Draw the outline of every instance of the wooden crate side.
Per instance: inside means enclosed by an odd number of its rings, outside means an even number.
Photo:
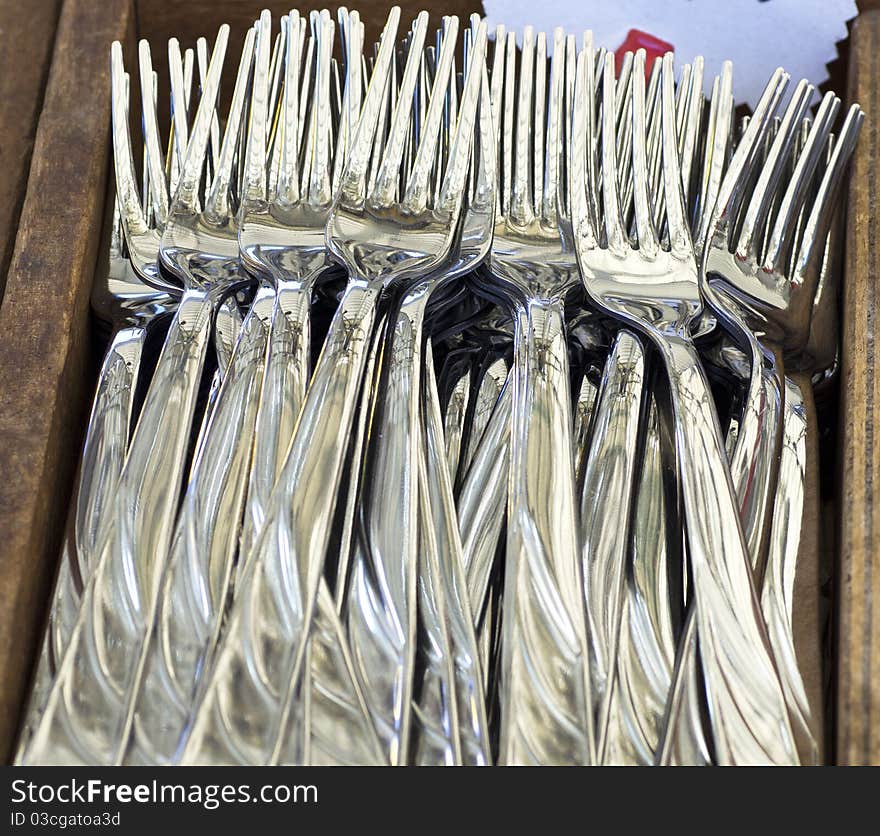
[[[25,11],[18,0],[0,0],[0,304],[3,297],[6,274],[14,246],[19,216],[27,185],[32,150],[50,62],[61,0],[30,0]]]
[[[0,310],[0,760],[9,759],[43,623],[43,616],[66,517],[70,486],[82,438],[83,422],[94,383],[85,372],[89,352],[88,306],[102,219],[108,158],[109,82],[109,47],[112,40],[128,35],[133,18],[130,0],[65,0],[60,16],[50,75],[37,131],[30,176],[9,273],[6,298]]]
[[[850,57],[849,101],[861,103],[867,116],[854,158],[849,191],[842,321],[842,367],[841,371],[839,541],[836,739],[836,760],[842,764],[880,764],[880,498],[876,487],[880,476],[880,369],[877,362],[878,302],[880,295],[880,238],[878,234],[880,135],[880,11],[869,11],[853,24]]]

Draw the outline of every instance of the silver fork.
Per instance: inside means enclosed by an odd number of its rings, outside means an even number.
[[[449,709],[474,711],[466,680],[480,691],[479,665],[473,655],[476,648],[467,601],[443,579],[451,563],[461,560],[450,502],[436,457],[421,465],[420,411],[423,346],[422,326],[427,304],[435,290],[470,268],[487,251],[494,201],[492,160],[483,152],[476,159],[474,191],[465,197],[482,85],[486,36],[485,23],[475,27],[461,97],[458,101],[453,64],[458,35],[458,19],[445,17],[425,115],[416,114],[419,142],[399,208],[390,192],[383,199],[390,217],[433,210],[433,233],[447,248],[436,268],[397,279],[402,292],[396,310],[390,314],[383,387],[372,424],[375,441],[368,453],[362,501],[365,533],[353,555],[348,594],[347,625],[357,669],[378,732],[393,764],[409,758],[413,667],[415,659],[416,589],[420,590],[428,636],[446,645],[451,654],[429,654],[423,693],[426,698],[414,736],[415,758],[431,758],[436,741],[426,745],[438,729],[431,700],[443,696],[442,682],[463,698],[449,699]],[[465,717],[439,749],[450,743],[467,762],[486,762],[489,753],[483,713]],[[415,36],[404,72],[395,118],[409,93],[406,85],[423,59]],[[419,537],[436,537],[422,552],[425,570],[444,571],[429,585],[418,579],[420,570]],[[443,430],[429,425],[427,442],[436,444]],[[424,503],[431,489],[445,514]],[[480,107],[482,140],[485,147],[487,107]],[[439,136],[445,103],[448,109],[443,141]],[[445,613],[434,596],[446,594],[448,607]],[[438,156],[433,188],[429,185],[429,171]],[[351,221],[350,216],[336,223],[341,232]],[[442,670],[455,657],[457,672]],[[419,500],[425,526],[419,534]]]
[[[636,479],[637,451],[641,415],[645,412],[647,361],[640,337],[625,327],[618,332],[603,371],[581,485],[582,559],[590,629],[591,673],[597,710],[596,716],[597,758],[604,763],[619,759],[617,727],[610,727],[621,704],[621,690],[627,684],[617,674],[619,663],[627,657],[629,616],[634,614],[629,605],[626,565],[632,538],[634,554],[633,579],[637,581],[645,555],[639,554],[639,522],[630,511],[637,498]],[[663,230],[665,205],[660,179],[661,122],[660,87],[662,61],[654,63],[646,95],[647,123],[646,160],[650,189],[650,212],[656,229]],[[699,59],[683,68],[677,96],[677,131],[688,167],[698,133],[702,98],[702,65]],[[626,184],[620,212],[624,220],[634,215],[633,201],[637,194],[629,165],[638,148],[633,143],[632,117],[634,88],[631,83],[622,97],[626,102],[624,121],[617,120],[618,134],[617,150],[618,184]],[[649,547],[656,557],[658,575],[666,572],[656,530],[650,532]],[[632,73],[644,72],[645,54],[641,50],[634,56]],[[657,420],[650,421],[645,430],[646,443],[656,438]],[[627,122],[628,148],[620,148],[620,133]],[[618,515],[603,513],[609,504],[618,510]],[[655,601],[646,589],[644,599],[649,605]],[[655,461],[649,457],[644,464],[650,465]],[[660,637],[664,625],[657,625]],[[690,176],[682,172],[683,182]]]
[[[317,593],[317,607],[311,645],[306,646],[302,680],[278,670],[278,650],[295,650],[285,632],[274,638],[276,644],[263,653],[250,644],[249,630],[263,627],[248,622],[242,613],[264,580],[257,559],[258,550],[240,554],[244,565],[227,630],[214,652],[216,659],[190,709],[192,730],[182,746],[180,758],[185,762],[259,764],[279,759],[295,762],[381,762],[381,755],[353,678],[344,635],[331,597],[322,578]],[[329,209],[332,154],[329,131],[329,113],[315,108],[309,120],[298,104],[300,42],[294,34],[295,12],[288,17],[285,97],[281,104],[282,132],[275,141],[288,145],[284,163],[279,162],[275,188],[282,196],[299,187],[293,161],[300,146],[299,123],[311,134],[308,143],[312,149],[311,196],[300,205],[303,223]],[[214,724],[218,694],[225,699],[225,690],[239,683],[229,681],[225,672],[240,656],[255,656],[255,664],[275,671],[278,676],[244,680],[252,689],[246,704],[222,736],[215,736]],[[307,55],[315,54],[316,77],[313,86],[324,89],[317,99],[328,104],[329,71],[334,28],[327,12],[313,18],[313,34]],[[300,255],[320,263],[323,246],[323,220],[318,221],[319,242],[305,235]],[[256,112],[257,126],[251,125],[251,155],[259,155],[252,144],[265,142],[265,118]],[[359,47],[347,67],[348,85],[354,82],[360,87]],[[254,166],[249,201],[256,198],[262,166]],[[272,554],[272,570],[276,560],[286,565],[291,556],[284,550]],[[255,109],[267,106],[258,100],[265,89],[258,72]],[[289,629],[287,607],[279,611],[281,629]],[[274,587],[268,594],[290,595],[294,590]],[[258,60],[264,68],[268,41],[264,41]],[[297,205],[290,205],[287,218],[296,216]],[[270,20],[264,15],[264,31],[268,32]],[[290,695],[291,710],[287,712],[286,695]],[[288,247],[288,251],[295,260],[296,248]],[[300,711],[304,705],[310,706],[306,716]],[[342,443],[343,435],[330,441]],[[313,72],[307,56],[307,72]]]
[[[507,550],[503,597],[500,742],[499,763],[589,764],[594,758],[586,630],[578,554],[568,364],[563,305],[566,294],[577,285],[577,263],[560,232],[558,210],[561,173],[566,42],[561,29],[555,30],[549,89],[546,77],[546,36],[526,28],[518,74],[514,33],[509,33],[504,82],[500,177],[500,200],[490,263],[496,295],[502,292],[516,312]]]
[[[723,763],[792,763],[797,761],[785,702],[757,599],[716,414],[700,360],[690,336],[691,326],[702,311],[694,249],[686,222],[677,145],[672,55],[665,55],[661,83],[663,173],[669,248],[662,247],[653,223],[647,186],[644,67],[633,68],[633,169],[634,211],[639,249],[632,247],[622,227],[618,198],[614,114],[615,94],[614,59],[607,55],[603,76],[602,175],[604,234],[600,231],[595,161],[587,159],[592,127],[584,115],[590,109],[592,55],[584,50],[578,61],[577,103],[574,107],[569,187],[578,259],[586,289],[597,305],[641,331],[655,344],[669,376],[677,445],[681,455],[681,474],[688,540],[701,638],[700,647],[718,757]]]
[[[270,183],[267,138],[274,113],[271,109],[269,40],[258,40],[244,194],[238,236],[242,260],[253,273],[268,280],[274,288],[276,301],[265,381],[261,394],[256,447],[251,471],[240,551],[247,556],[263,523],[267,503],[283,460],[307,388],[310,350],[310,308],[313,286],[332,264],[323,236],[333,197],[333,169],[342,167],[347,146],[341,142],[336,158],[331,149],[330,59],[333,43],[333,28],[326,9],[315,22],[322,34],[314,81],[310,83],[311,67],[307,65],[301,79],[302,50],[299,13],[291,10],[286,25],[283,99],[276,114],[279,127],[275,148],[279,174],[275,183]],[[342,117],[359,114],[362,87],[360,63],[362,28],[356,11],[348,18],[339,10],[349,37],[344,45],[349,54]],[[312,126],[303,132],[303,147],[298,126],[301,115]],[[300,84],[312,90],[312,96],[300,102]],[[264,11],[260,27],[271,27],[271,15]]]
[[[242,516],[271,321],[275,298],[270,288],[258,289],[239,335],[215,399],[206,416],[185,496],[179,513],[142,670],[132,696],[131,721],[124,759],[126,763],[172,763],[178,747],[201,675],[219,633],[234,572]],[[267,64],[272,22],[265,13],[257,25],[257,47]],[[264,142],[265,122],[252,117],[260,134],[260,142]],[[233,98],[244,95],[240,88]]]
[[[715,311],[726,310],[722,320],[755,359],[750,367],[747,359],[725,363],[738,375],[743,361],[748,368],[744,400],[746,406],[728,432],[727,444],[732,479],[739,506],[740,519],[753,567],[763,563],[769,506],[775,480],[781,393],[774,374],[765,364],[760,346],[749,331],[744,333],[735,300],[712,290],[701,271],[701,291]],[[756,165],[756,156],[763,144],[786,77],[780,70],[773,74],[753,115],[750,125],[730,160],[733,126],[732,64],[725,62],[721,75],[714,80],[710,109],[694,239],[695,252],[701,260],[713,220],[721,211],[718,197],[723,193],[740,201]],[[658,763],[708,764],[712,760],[702,715],[702,686],[698,674],[696,610],[690,606],[678,650],[657,756]],[[805,89],[794,99],[794,107],[801,108]],[[728,349],[721,349],[722,360],[729,360]]]
[[[91,295],[91,305],[98,318],[111,324],[113,332],[99,375],[82,451],[79,475],[41,653],[34,679],[24,727],[19,739],[19,748],[24,751],[43,708],[75,623],[83,590],[89,579],[99,544],[97,540],[107,510],[111,507],[128,446],[135,395],[144,343],[156,317],[173,309],[177,288],[169,285],[163,290],[147,285],[127,256],[118,198],[114,197],[106,259],[100,262]],[[124,82],[114,99],[127,124],[129,89],[127,74],[116,75]],[[141,211],[128,225],[146,229],[158,221],[154,213]],[[143,190],[149,210],[149,182],[145,168]],[[133,163],[127,171],[129,187],[134,187]],[[141,202],[129,199],[129,210],[135,213]],[[192,52],[187,53],[188,76],[192,74]],[[173,149],[168,159],[173,163],[177,154]]]
[[[427,347],[421,397],[420,448],[418,471],[420,553],[418,570],[419,614],[422,629],[419,698],[414,707],[412,758],[415,763],[426,765],[488,765],[491,761],[482,673],[473,617],[467,597],[461,541],[452,490],[454,470],[448,461],[431,349]],[[490,248],[495,205],[495,172],[494,141],[488,80],[482,57],[472,55],[474,47],[485,50],[485,28],[476,14],[464,36],[464,58],[466,65],[473,59],[479,78],[478,124],[472,173],[451,266],[433,280],[435,289],[472,270],[484,260]],[[462,105],[474,95],[470,86],[464,88]],[[451,36],[452,18],[444,21],[445,37]],[[456,115],[451,107],[447,111],[451,119]]]
[[[863,119],[859,105],[851,106],[826,166],[819,163],[828,152],[830,130],[839,102],[832,94],[827,94],[810,127],[799,120],[788,130],[805,138],[793,164],[777,149],[781,142],[777,134],[758,185],[762,185],[768,166],[793,169],[789,183],[769,214],[765,240],[745,223],[735,248],[737,270],[733,270],[722,248],[730,240],[714,234],[705,267],[711,283],[744,297],[748,325],[757,335],[766,354],[774,358],[772,372],[785,393],[781,425],[780,473],[776,491],[766,570],[762,578],[761,599],[803,763],[816,763],[818,748],[816,732],[797,661],[791,627],[791,599],[797,559],[797,538],[790,537],[788,515],[800,522],[798,510],[803,494],[803,475],[805,420],[805,397],[797,381],[784,374],[780,354],[800,352],[806,343],[820,275],[824,268],[828,234],[840,185]],[[756,297],[756,283],[773,285],[778,296],[770,302]],[[813,294],[808,307],[803,294]]]
[[[381,43],[328,230],[328,242],[335,255],[349,268],[350,279],[314,373],[295,435],[268,507],[265,525],[252,553],[250,571],[242,583],[210,684],[201,702],[183,759],[198,760],[201,753],[224,749],[228,732],[220,712],[230,688],[265,703],[268,689],[255,681],[252,654],[259,653],[257,665],[272,658],[274,701],[301,675],[334,510],[337,502],[344,453],[349,441],[355,401],[373,332],[378,300],[383,288],[395,281],[435,268],[448,253],[461,202],[461,185],[467,172],[466,161],[450,168],[449,190],[438,201],[425,205],[434,143],[410,181],[407,225],[391,211],[409,119],[408,102],[391,122],[389,140],[376,146],[377,164],[368,184],[373,143],[388,81],[400,10],[392,9]],[[237,721],[237,746],[246,749],[254,762],[265,762],[278,738],[277,729],[289,721],[295,700],[282,710],[282,716],[260,717],[242,704],[243,714]],[[407,234],[418,218],[426,223],[414,237]]]
[[[642,456],[637,452],[635,440],[611,447],[611,462],[640,462],[641,474],[630,474],[633,505],[630,536],[623,546],[631,556],[624,581],[621,564],[615,571],[595,571],[596,584],[588,588],[594,610],[607,613],[610,601],[620,601],[616,618],[608,620],[606,646],[617,647],[615,652],[605,654],[611,665],[609,674],[607,715],[600,717],[604,743],[598,747],[604,764],[653,763],[670,684],[675,653],[672,588],[673,560],[681,566],[679,540],[676,465],[671,445],[662,437],[667,423],[661,413],[662,394],[653,388],[645,394],[644,423],[641,433]],[[687,200],[702,114],[702,57],[682,67],[676,98],[679,152],[682,160],[682,188]],[[660,86],[662,58],[655,61],[647,91],[648,119],[648,168],[655,229],[663,230],[665,206],[662,175]],[[638,361],[645,362],[640,340],[631,334],[630,350]],[[638,397],[628,374],[617,385],[632,398]],[[595,513],[593,502],[585,502],[583,508],[589,518],[604,519]],[[600,454],[598,433],[589,455],[590,464]],[[610,357],[603,374],[613,380],[613,365]],[[595,498],[605,481],[600,479],[591,492]],[[639,422],[638,412],[630,412],[629,421]],[[613,533],[605,536],[613,543],[617,539]],[[584,476],[584,493],[591,481]],[[589,535],[585,530],[585,555]]]
[[[168,334],[132,440],[117,491],[115,513],[101,535],[100,557],[84,599],[73,635],[45,712],[26,757],[31,763],[115,763],[121,758],[125,731],[130,721],[130,695],[144,662],[147,633],[151,624],[175,515],[197,385],[200,378],[217,284],[237,275],[237,240],[225,248],[235,262],[220,260],[219,266],[190,248],[196,243],[195,229],[185,223],[201,217],[195,213],[200,179],[229,30],[223,26],[218,34],[205,91],[200,102],[177,193],[163,232],[161,256],[168,266],[168,244],[183,244],[200,275],[195,288],[186,289]],[[232,169],[232,149],[249,69],[253,37],[252,32],[246,40],[223,150],[208,199],[206,217],[215,218],[224,207]],[[225,235],[212,230],[208,239],[222,254]],[[156,157],[147,159],[158,170],[153,179],[161,183],[164,175]],[[188,257],[180,249],[181,262]]]

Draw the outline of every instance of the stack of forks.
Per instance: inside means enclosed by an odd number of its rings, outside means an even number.
[[[777,70],[750,119],[734,124],[732,66],[725,64],[705,100],[703,59],[676,68],[671,53],[649,65],[643,50],[617,59],[586,34],[487,31],[486,22],[445,17],[433,35],[425,11],[403,33],[397,7],[370,51],[356,10],[257,19],[238,58],[228,109],[219,104],[230,29],[190,49],[168,42],[171,121],[163,149],[150,44],[139,45],[140,120],[130,119],[131,82],[118,42],[110,53],[116,200],[108,237],[108,265],[95,282],[94,309],[113,329],[86,436],[75,506],[17,757],[26,764],[802,764],[821,762],[823,714],[802,674],[793,628],[795,601],[812,381],[821,386],[836,369],[838,204],[863,114],[828,92],[810,116],[815,90],[804,80],[786,100],[787,73]]]

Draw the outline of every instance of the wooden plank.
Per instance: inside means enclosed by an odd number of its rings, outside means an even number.
[[[865,12],[853,25],[850,58],[849,100],[863,105],[867,116],[855,155],[849,193],[842,329],[842,359],[840,432],[840,535],[839,542],[836,760],[842,764],[880,764],[880,497],[875,483],[880,479],[880,370],[877,365],[878,327],[878,299],[880,295],[880,236],[878,232],[878,160],[880,156],[880,11]]]
[[[802,373],[795,373],[791,376],[803,394],[807,429],[806,434],[805,488],[801,524],[801,533],[794,580],[792,624],[796,656],[812,715],[813,729],[818,745],[819,763],[827,763],[824,693],[827,669],[823,651],[823,636],[827,615],[822,598],[822,539],[820,535],[821,489],[819,474],[819,425],[810,377]]]
[[[130,0],[64,0],[43,108],[38,126],[29,181],[8,278],[6,298],[0,312],[0,759],[8,761],[41,632],[43,614],[58,553],[92,382],[86,371],[89,354],[88,306],[103,213],[108,157],[109,92],[109,43],[127,35],[133,19]]]
[[[33,145],[56,29],[60,0],[30,0],[25,13],[19,0],[0,0],[0,302],[3,297],[6,275],[14,244],[20,210],[24,199]]]

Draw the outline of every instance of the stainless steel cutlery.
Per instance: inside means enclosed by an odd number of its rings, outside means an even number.
[[[162,89],[145,42],[139,46],[140,118],[132,121],[121,45],[111,47],[115,204],[92,304],[112,330],[83,450],[78,492],[17,759],[22,764],[346,764],[369,765],[808,764],[821,760],[821,707],[811,703],[794,636],[798,608],[819,605],[795,597],[812,392],[836,370],[838,203],[863,115],[828,92],[811,115],[814,88],[778,70],[742,131],[733,126],[733,67],[726,62],[705,100],[701,57],[677,68],[671,53],[647,65],[643,50],[617,59],[585,33],[488,30],[481,18],[444,17],[433,35],[424,11],[404,30],[396,7],[372,49],[357,11],[259,16],[235,61],[227,60],[228,26],[190,50],[169,42],[171,129],[161,134],[156,105]],[[147,339],[166,331],[155,363]],[[231,98],[219,95],[224,74],[232,80]]]

